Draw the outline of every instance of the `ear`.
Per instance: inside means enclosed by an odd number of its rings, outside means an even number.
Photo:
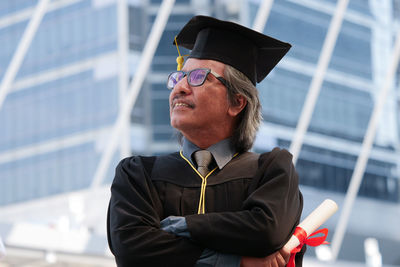
[[[247,104],[247,100],[244,96],[240,94],[236,94],[235,97],[235,99],[231,105],[228,110],[228,114],[232,116],[233,117],[237,116],[245,107]]]

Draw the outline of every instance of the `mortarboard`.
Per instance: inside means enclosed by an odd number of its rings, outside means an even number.
[[[291,45],[240,25],[232,22],[219,20],[208,16],[195,16],[183,27],[175,39],[173,43],[191,50],[189,58],[208,59],[215,60],[230,65],[240,71],[247,76],[254,85],[262,81],[288,51]]]

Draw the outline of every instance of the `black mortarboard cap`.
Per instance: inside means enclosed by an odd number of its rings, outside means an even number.
[[[230,65],[240,71],[247,76],[254,85],[262,81],[288,51],[291,45],[268,36],[235,23],[221,20],[206,16],[195,16],[185,25],[176,37],[176,41],[178,45],[191,50],[189,57],[203,59],[212,59]]]

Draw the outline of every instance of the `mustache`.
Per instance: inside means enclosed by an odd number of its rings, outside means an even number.
[[[188,100],[184,97],[180,95],[175,95],[177,96],[174,96],[171,102],[171,107],[173,107],[176,103],[177,102],[183,103],[187,105],[191,108],[194,108],[195,106],[195,104],[191,101]]]

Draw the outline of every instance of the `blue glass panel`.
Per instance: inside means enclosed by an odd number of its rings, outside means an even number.
[[[159,131],[161,130],[155,131],[153,133],[153,139],[157,141],[167,141],[171,143],[178,143],[175,133],[172,128],[168,131]]]
[[[2,78],[5,72],[8,67],[13,56],[17,49],[17,45],[22,37],[22,36],[28,22],[21,22],[19,23],[13,24],[9,26],[4,28],[0,28],[0,66],[0,78]]]
[[[0,150],[6,150],[63,136],[83,131],[97,128],[112,123],[116,116],[118,111],[118,83],[117,78],[113,78],[106,80],[94,81],[91,72],[86,72],[76,75],[54,81],[24,90],[17,91],[9,94],[0,111],[0,125],[2,125],[2,131],[0,131]]]
[[[0,16],[6,16],[17,12],[27,8],[31,8],[36,6],[38,1],[39,0],[1,0],[0,3]]]
[[[260,98],[263,108],[264,120],[271,121],[290,126],[295,126],[302,108],[306,93],[309,87],[311,77],[297,73],[287,71],[278,67],[274,69],[264,81],[257,86],[259,88]]]
[[[168,94],[171,92],[166,86],[166,81],[165,83],[159,84],[153,84],[152,86],[152,90],[156,92],[159,92],[170,95]],[[167,79],[168,74],[166,72],[165,77],[165,82]]]
[[[46,14],[33,40],[17,76],[19,78],[39,72],[69,64],[89,58],[90,58],[105,52],[110,52],[117,49],[117,30],[116,5],[109,5],[102,8],[92,8],[91,1],[86,0],[65,7]]]
[[[292,48],[289,52],[290,56],[312,63],[316,63],[317,62],[331,17],[329,15],[292,3],[278,1],[274,4],[269,17],[265,33],[271,36],[292,44]]]
[[[371,13],[369,1],[367,0],[350,0],[348,4],[348,9],[356,11],[361,13],[365,15],[372,15]]]
[[[345,21],[343,21],[342,29],[337,40],[330,64],[330,68],[343,72],[355,75],[368,79],[372,79],[371,60],[371,33],[369,28],[358,25]]]
[[[314,111],[309,130],[323,133],[329,135],[359,141],[364,135],[367,124],[370,116],[373,103],[369,93],[364,92],[340,85],[328,82],[324,82]],[[260,98],[263,108],[264,119],[268,121],[293,127],[296,127],[304,102],[306,93],[309,88],[311,78],[303,75],[276,68],[266,81],[259,85]]]
[[[369,93],[352,89],[344,86],[328,82],[324,82],[320,95],[315,108],[310,126],[310,130],[320,132],[339,137],[352,140],[361,141],[364,136],[367,125],[369,120],[373,105],[373,101]]]
[[[170,123],[168,98],[167,97],[165,98],[161,98],[153,99],[152,102],[152,121],[153,125],[169,125]]]
[[[173,63],[178,55],[177,48],[173,44],[174,37],[178,34],[181,28],[189,21],[192,16],[191,14],[187,15],[172,15],[169,19],[161,38],[156,53],[156,58],[160,57],[169,56],[173,56],[174,58]],[[189,50],[180,47],[180,51],[183,56],[189,53]],[[151,15],[149,24],[152,25],[155,17]]]
[[[34,157],[0,165],[0,201],[0,206],[13,203],[65,192],[82,189],[89,186],[95,172],[100,155],[96,152],[92,143],[85,144],[46,154],[38,155]],[[110,171],[107,175],[109,177]]]

